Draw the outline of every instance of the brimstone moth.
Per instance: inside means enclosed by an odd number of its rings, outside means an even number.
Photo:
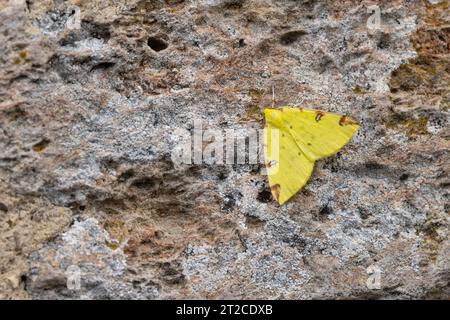
[[[305,185],[312,173],[315,161],[327,157],[336,153],[348,142],[358,129],[359,125],[349,117],[315,110],[285,107],[279,110],[273,109],[265,109],[264,148],[266,168],[270,187],[273,197],[282,205],[294,195]]]

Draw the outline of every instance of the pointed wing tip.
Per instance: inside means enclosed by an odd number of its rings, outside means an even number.
[[[285,204],[288,200],[288,199],[283,200],[279,200],[274,198],[274,199],[276,202],[280,207]]]
[[[282,196],[281,193],[281,186],[278,184],[276,184],[270,187],[272,195],[275,201],[281,206],[285,203],[296,194],[294,193],[287,197],[287,198]]]
[[[341,116],[339,120],[339,125],[342,126],[348,126],[355,127],[356,131],[360,126],[359,123],[354,120],[350,117],[343,115],[345,116]]]
[[[356,134],[356,132],[360,129],[360,125],[357,123],[356,123],[352,125],[353,131],[352,136]]]

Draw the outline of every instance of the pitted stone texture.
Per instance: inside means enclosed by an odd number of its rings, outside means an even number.
[[[448,298],[449,260],[448,150],[449,40],[448,1],[352,1],[192,0],[64,1],[13,1],[0,1],[0,159],[0,219],[3,238],[0,264],[1,296],[43,298],[131,298],[135,299],[172,298]],[[348,114],[360,122],[361,128],[351,142],[335,156],[318,162],[308,185],[282,208],[271,199],[261,165],[226,165],[214,163],[183,165],[173,162],[172,151],[193,132],[194,120],[201,121],[204,129],[261,129],[264,107],[298,106]],[[75,265],[82,273],[81,290],[67,289],[67,267]],[[366,286],[374,267],[382,272],[378,289]],[[16,238],[33,243],[19,252],[14,249]],[[380,8],[380,25],[372,25],[374,14],[373,4]],[[11,216],[21,215],[24,224],[10,224]],[[46,212],[35,222],[33,210]],[[41,230],[30,238],[28,230]]]

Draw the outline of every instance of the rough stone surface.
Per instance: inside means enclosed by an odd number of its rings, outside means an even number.
[[[448,1],[203,0],[51,1],[0,0],[0,298],[62,299],[273,298],[285,299],[340,298],[450,298],[449,205],[450,8]],[[202,120],[204,128],[227,129],[261,128],[264,107],[291,105],[349,114],[360,122],[361,130],[339,154],[318,162],[307,187],[281,208],[270,197],[265,176],[259,173],[260,165],[223,165],[215,163],[179,166],[173,163],[172,152],[192,131],[194,120]],[[68,269],[76,267],[81,287],[68,287]],[[367,286],[373,269],[380,271],[379,287]],[[372,26],[374,12],[367,9],[375,4],[380,10],[380,26]]]

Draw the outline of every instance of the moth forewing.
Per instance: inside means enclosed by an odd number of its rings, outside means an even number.
[[[270,128],[270,129],[266,127],[264,130],[264,142],[265,142],[264,146],[265,164],[267,171],[267,175],[269,176],[277,174],[279,170],[280,158],[279,159],[280,153],[280,134],[278,128]]]

